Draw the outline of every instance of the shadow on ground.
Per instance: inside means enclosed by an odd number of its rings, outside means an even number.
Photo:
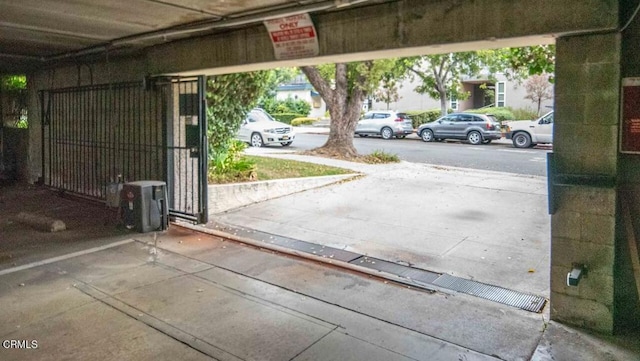
[[[130,232],[118,224],[115,210],[107,208],[102,204],[82,199],[66,194],[52,191],[44,187],[29,185],[11,185],[0,187],[0,269],[4,269],[98,245],[102,243],[107,236],[111,242],[120,236],[124,239]],[[21,212],[28,212],[38,216],[49,217],[62,220],[66,225],[67,230],[58,232],[43,232],[16,221],[14,217]]]

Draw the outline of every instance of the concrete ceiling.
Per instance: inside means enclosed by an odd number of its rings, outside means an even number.
[[[252,25],[268,19],[304,12],[311,14],[388,1],[384,0],[168,0],[0,0],[0,73],[11,73],[24,72],[49,62],[104,51],[135,51],[142,48],[187,37],[200,36],[239,27]]]

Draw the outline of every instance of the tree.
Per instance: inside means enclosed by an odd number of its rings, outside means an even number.
[[[212,159],[222,156],[229,150],[231,140],[233,139],[247,113],[257,102],[274,84],[272,71],[255,71],[251,72],[230,74],[210,76],[207,81],[207,106],[209,152]]]
[[[383,76],[387,73],[397,71],[396,61],[392,59],[360,62],[329,64],[321,66],[304,66],[300,68],[328,106],[331,119],[330,132],[326,144],[312,151],[318,153],[348,159],[357,157],[357,152],[353,144],[353,138],[356,126],[360,116],[363,102],[366,96],[372,93],[379,84]]]
[[[26,76],[22,75],[9,75],[0,77],[0,90],[26,90]]]
[[[482,67],[481,59],[477,52],[462,52],[456,53],[433,55],[428,55],[416,57],[406,58],[402,60],[404,67],[422,82],[415,89],[416,93],[426,94],[433,99],[440,100],[441,110],[441,115],[446,115],[448,110],[448,103],[449,95],[452,94],[458,99],[465,99],[469,95],[460,89],[460,79],[461,75],[473,76],[479,73]]]
[[[28,128],[26,77],[25,75],[8,75],[0,77],[0,101],[4,101],[1,98],[4,97],[11,99],[11,101],[7,102],[11,108],[3,110],[5,118],[3,121],[13,127],[24,128]],[[0,124],[1,128],[4,124]]]
[[[529,99],[537,105],[537,114],[540,115],[541,104],[544,100],[553,99],[552,85],[549,80],[549,75],[532,75],[525,83],[525,88],[527,93],[524,99]]]
[[[386,108],[388,111],[390,103],[396,102],[400,99],[399,90],[401,86],[399,83],[400,79],[390,74],[385,74],[382,79],[380,83],[380,87],[374,92],[373,96],[376,101],[380,101],[386,103]]]
[[[502,72],[511,80],[521,81],[531,76],[541,74],[549,74],[549,82],[553,82],[553,75],[555,71],[555,45],[539,45],[535,46],[512,48],[505,48],[493,50],[481,51],[479,53],[485,66],[488,68],[490,73]]]

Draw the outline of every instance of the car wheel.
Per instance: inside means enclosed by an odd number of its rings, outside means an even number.
[[[405,137],[405,135],[399,135],[395,137],[398,139],[404,139]]]
[[[420,135],[421,139],[425,142],[430,142],[434,140],[433,132],[429,129],[424,129],[421,133]]]
[[[493,141],[490,139],[486,139],[482,141],[482,144],[489,144]]]
[[[513,143],[514,147],[519,148],[527,148],[531,146],[532,145],[531,141],[531,137],[526,133],[522,132],[517,132],[513,137]]]
[[[471,131],[467,136],[467,140],[470,144],[475,145],[477,145],[481,143],[482,141],[482,137],[480,133],[476,131]]]
[[[262,137],[259,133],[253,133],[250,138],[251,142],[250,141],[251,146],[256,147],[261,147],[264,145]]]
[[[388,140],[392,138],[393,136],[393,131],[392,129],[388,127],[384,127],[381,131],[381,135],[383,139]]]
[[[284,142],[280,144],[284,147],[287,147],[291,145],[293,143],[291,142]]]

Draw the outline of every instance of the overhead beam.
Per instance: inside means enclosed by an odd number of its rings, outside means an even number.
[[[278,62],[274,57],[273,48],[266,30],[261,25],[225,33],[178,41],[149,48],[147,55],[147,63],[154,74],[179,73],[206,73],[211,74],[231,71],[241,66],[245,69],[260,68],[268,66],[284,66],[315,63],[340,59],[351,61],[367,59],[373,57],[392,57],[418,53],[439,53],[487,48],[554,43],[555,37],[585,32],[615,31],[619,27],[618,0],[595,0],[573,1],[539,0],[534,7],[529,0],[486,0],[481,2],[472,0],[444,1],[403,0],[328,13],[314,16],[320,47],[320,54],[318,58],[284,62]]]

